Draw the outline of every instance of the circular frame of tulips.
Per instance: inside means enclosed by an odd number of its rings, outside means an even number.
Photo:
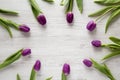
[[[105,30],[105,34],[107,32],[108,28],[113,20],[115,18],[119,16],[120,14],[120,0],[115,1],[109,0],[94,0],[94,2],[103,5],[105,5],[105,8],[102,9],[89,15],[89,17],[97,17],[97,19],[96,20],[92,20],[86,25],[86,29],[90,31],[93,31],[96,27],[96,22],[102,17],[110,12],[113,12],[110,15],[106,24]],[[111,53],[102,58],[102,60],[106,60],[112,57],[116,56],[120,54],[120,39],[115,37],[109,37],[109,39],[114,43],[106,44],[102,44],[100,40],[93,40],[91,43],[92,46],[99,48],[99,47],[108,48],[110,49]],[[0,17],[0,22],[1,26],[3,26],[8,32],[11,38],[13,37],[11,29],[11,27],[15,29],[16,30],[21,31],[27,33],[25,32],[30,32],[30,28],[25,24],[19,24],[11,20],[6,19],[2,17]],[[116,80],[112,74],[110,70],[107,66],[107,65],[102,63],[102,64],[95,61],[95,60],[91,58],[89,59],[85,59],[83,60],[83,64],[87,67],[93,67],[97,70],[104,74],[105,75],[111,80]],[[27,48],[29,49],[21,49],[11,55],[4,60],[0,65],[0,69],[2,69],[8,66],[19,59],[22,56],[27,56],[31,54],[31,49]],[[32,11],[34,16],[38,22],[40,24],[44,26],[47,22],[46,18],[44,14],[35,0],[29,0],[31,8]],[[66,19],[66,20],[69,24],[73,23],[74,17],[73,10],[73,6],[74,0],[62,0],[60,4],[60,5],[65,7]],[[40,60],[36,60],[35,64],[34,64],[32,69],[31,71],[30,80],[35,80],[36,75],[38,71],[39,71],[41,67],[41,63]],[[68,63],[64,63],[62,71],[61,78],[63,80],[67,80],[67,77],[70,73],[70,65]],[[2,9],[0,9],[0,13],[11,15],[18,15],[18,13],[14,11]],[[81,14],[83,11],[83,0],[76,0],[76,3],[78,8]],[[55,1],[53,0],[43,0],[49,3],[53,3]],[[21,78],[19,74],[17,74],[17,80],[21,80]],[[45,80],[51,80],[52,78],[53,77],[49,77]]]

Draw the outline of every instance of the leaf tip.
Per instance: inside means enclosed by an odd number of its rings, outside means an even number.
[[[100,60],[103,61],[105,60],[105,57],[104,57]]]
[[[106,34],[108,30],[108,26],[106,26],[105,30],[105,34]]]
[[[110,40],[114,38],[115,37],[111,36],[109,38]]]

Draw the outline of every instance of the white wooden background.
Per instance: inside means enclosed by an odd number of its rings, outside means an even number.
[[[12,29],[14,37],[11,39],[8,34],[6,30],[4,28],[0,27],[0,62],[2,62],[6,57],[15,52],[19,49],[22,48],[31,48],[32,50],[32,55],[29,57],[24,57],[17,61],[13,64],[4,69],[0,70],[0,80],[16,80],[16,75],[18,72],[21,76],[22,80],[29,80],[31,69],[34,63],[37,59],[40,59],[42,63],[41,71],[38,73],[37,80],[44,80],[48,77],[53,76],[53,80],[60,80],[61,78],[61,74],[62,66],[65,62],[70,64],[71,66],[71,75],[69,76],[69,80],[109,80],[108,78],[93,68],[87,68],[82,64],[82,60],[85,58],[93,58],[98,61],[105,55],[109,53],[110,52],[105,49],[98,49],[91,46],[90,42],[94,39],[98,39],[102,41],[104,43],[109,43],[108,37],[111,36],[115,36],[120,38],[120,26],[119,28],[120,23],[120,19],[117,20],[109,29],[108,33],[106,34],[104,33],[104,29],[105,23],[107,18],[105,18],[101,21],[98,24],[97,29],[93,32],[91,33],[85,29],[87,28],[85,27],[89,20],[93,19],[94,18],[89,18],[87,15],[103,7],[97,4],[93,3],[93,0],[84,0],[84,11],[82,15],[79,12],[75,3],[73,11],[75,16],[74,19],[74,23],[72,26],[68,24],[67,23],[65,17],[66,19],[64,12],[64,7],[59,6],[60,0],[55,0],[55,4],[49,4],[40,0],[36,0],[43,11],[47,19],[47,23],[46,28],[44,28],[40,25],[35,20],[29,4],[28,0],[0,0],[0,8],[9,9],[14,10],[19,12],[19,16],[11,16],[0,14],[0,16],[1,16],[14,21],[18,23],[22,23],[26,24],[30,26],[31,30],[30,34],[25,34],[20,32],[13,29]],[[117,80],[120,80],[120,55],[119,57],[113,58],[106,62],[106,63]]]

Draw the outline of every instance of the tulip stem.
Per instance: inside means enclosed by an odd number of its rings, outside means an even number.
[[[36,72],[33,67],[32,69],[30,77],[30,80],[35,80],[36,78]]]
[[[31,7],[35,16],[38,16],[41,12],[42,14],[42,12],[35,0],[29,0],[31,5]]]
[[[65,1],[66,0],[62,0],[60,4],[62,7],[64,5]]]
[[[4,22],[0,20],[0,25],[5,28],[8,32],[11,38],[13,37],[12,32],[8,25],[4,23]]]
[[[50,3],[55,1],[53,0],[44,0],[42,1],[50,2]]]
[[[72,12],[73,8],[73,0],[69,0],[67,4],[66,14],[68,12]]]
[[[16,61],[17,60],[21,57],[21,51],[20,53],[19,51],[14,54],[16,55],[12,54],[15,56],[11,56],[9,57],[4,61],[2,61],[4,62],[0,64],[0,69],[4,68],[9,65]]]
[[[70,4],[70,10],[68,10],[72,12],[73,8],[73,0],[69,0],[71,1]]]
[[[103,14],[97,18],[96,18],[95,22],[99,22],[97,21],[104,16],[112,10],[114,9],[112,8],[110,9]]]
[[[16,80],[21,80],[19,73],[18,75],[17,73]]]
[[[61,79],[62,80],[67,80],[67,76],[63,73],[62,72]]]
[[[0,18],[1,22],[2,21],[7,25],[11,27],[13,27],[17,30],[19,30],[18,26],[20,25],[10,20],[5,19],[1,17]]]
[[[18,15],[18,13],[14,11],[2,9],[0,9],[0,13],[2,13],[14,15]]]
[[[51,80],[53,78],[51,77],[50,77],[45,80]]]
[[[62,6],[66,5],[68,2],[68,0],[62,0],[60,4]]]

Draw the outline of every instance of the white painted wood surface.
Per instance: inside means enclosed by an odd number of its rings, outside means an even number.
[[[2,70],[0,70],[0,80],[16,80],[16,75],[18,72],[21,76],[22,80],[29,80],[31,69],[34,63],[37,59],[40,59],[42,63],[41,71],[38,73],[37,80],[44,80],[48,77],[53,76],[53,80],[59,80],[61,79],[61,75],[62,65],[65,63],[69,63],[71,66],[71,75],[70,75],[68,80],[109,80],[108,78],[93,68],[87,68],[82,64],[82,60],[85,58],[93,58],[98,61],[105,55],[110,52],[105,49],[97,49],[91,46],[90,42],[94,39],[98,39],[100,40],[104,43],[109,43],[108,37],[111,36],[115,36],[120,38],[120,31],[119,33],[120,27],[119,28],[120,23],[120,19],[117,20],[109,29],[108,33],[106,34],[104,33],[104,29],[106,18],[99,22],[97,27],[95,31],[91,33],[87,31],[85,27],[89,20],[93,19],[94,18],[90,18],[86,15],[103,7],[97,4],[93,3],[93,0],[84,0],[84,10],[83,14],[80,14],[75,3],[73,11],[75,16],[74,19],[74,23],[72,26],[68,25],[66,21],[64,11],[64,7],[59,6],[60,0],[56,0],[54,4],[49,4],[40,0],[36,0],[43,11],[47,19],[47,23],[46,28],[44,28],[40,25],[35,20],[29,4],[28,0],[0,0],[0,8],[9,9],[14,10],[19,12],[19,16],[11,16],[0,14],[0,16],[7,18],[14,21],[18,23],[22,23],[26,24],[30,26],[31,30],[30,34],[25,34],[20,32],[13,29],[12,29],[14,37],[11,39],[6,31],[1,26],[0,29],[0,62],[1,62],[8,56],[16,51],[21,48],[31,48],[32,50],[32,55],[29,57],[24,57],[14,63],[6,68]],[[120,80],[120,55],[119,57],[113,58],[106,62],[106,63],[117,80]]]

